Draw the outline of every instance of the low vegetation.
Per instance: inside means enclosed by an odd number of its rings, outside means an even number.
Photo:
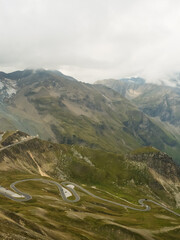
[[[15,202],[0,195],[0,213],[1,217],[0,222],[1,231],[0,236],[2,238],[23,240],[24,239],[59,239],[73,239],[78,240],[82,239],[95,240],[99,240],[103,239],[110,240],[117,240],[122,239],[131,240],[162,239],[163,234],[166,234],[166,239],[178,239],[179,218],[159,206],[147,203],[153,208],[148,212],[139,212],[116,206],[95,198],[84,193],[77,189],[78,193],[82,199],[79,202],[70,204],[62,200],[56,187],[50,184],[44,184],[41,182],[26,182],[16,185],[21,190],[33,196],[33,199],[27,202]],[[0,166],[1,170],[0,175],[0,182],[2,186],[8,189],[11,183],[17,180],[32,178],[43,178],[40,174],[45,173],[50,176],[47,178],[59,182],[67,180],[80,184],[95,195],[127,205],[138,204],[138,199],[148,197],[164,204],[177,211],[175,199],[167,193],[161,184],[152,176],[146,163],[133,161],[120,154],[110,153],[81,146],[60,145],[41,140],[36,138],[4,150],[0,152]],[[133,154],[153,154],[159,152],[149,147],[139,149]],[[6,161],[6,168],[3,168]]]

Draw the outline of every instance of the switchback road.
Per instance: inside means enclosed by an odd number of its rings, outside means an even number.
[[[70,182],[62,182],[61,184],[55,181],[44,179],[23,179],[25,180],[20,180],[15,182],[10,185],[11,189],[21,196],[20,198],[17,198],[13,196],[6,193],[1,192],[0,194],[1,194],[10,199],[15,201],[20,202],[28,201],[32,199],[32,196],[17,189],[16,185],[20,183],[31,181],[40,181],[46,184],[54,184],[58,189],[63,200],[69,203],[74,203],[79,201],[80,197],[75,190],[75,189],[67,185],[72,185],[76,188],[77,188],[81,191],[95,198],[108,203],[119,206],[129,209],[143,212],[152,210],[150,209],[152,208],[143,202],[149,202],[159,206],[176,215],[176,216],[180,216],[180,214],[177,213],[157,202],[149,199],[139,199],[139,207],[141,208],[137,208],[123,204],[119,203],[103,198],[99,196],[95,195],[77,184]],[[63,188],[65,188],[69,191],[71,192],[74,197],[74,199],[69,199],[67,198]]]

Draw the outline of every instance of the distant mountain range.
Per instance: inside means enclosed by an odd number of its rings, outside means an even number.
[[[115,152],[126,153],[138,147],[151,145],[161,150],[169,153],[177,160],[178,153],[180,145],[180,141],[174,133],[147,115],[143,107],[134,105],[135,101],[131,102],[127,98],[131,93],[131,100],[134,93],[136,96],[138,91],[144,91],[145,86],[144,79],[135,79],[129,80],[127,85],[125,80],[119,81],[123,86],[121,94],[105,86],[88,84],[76,81],[76,80],[57,71],[48,71],[40,69],[38,70],[31,70],[19,71],[7,74],[1,72],[0,85],[0,121],[1,131],[19,129],[30,134],[34,135],[38,134],[41,138],[50,140],[61,143],[76,144],[80,144]],[[154,86],[148,85],[148,89]],[[178,122],[179,119],[173,119]],[[164,117],[168,118],[168,115]]]
[[[173,135],[177,142],[179,142],[180,136],[180,88],[176,87],[172,87],[164,85],[160,85],[148,83],[146,83],[144,79],[138,78],[129,78],[125,79],[119,79],[121,80],[109,79],[95,82],[97,85],[101,84],[110,88],[118,92],[123,96],[130,100],[137,108],[150,117],[153,122],[164,129],[167,133],[171,133]],[[179,158],[179,149],[175,154],[174,147],[166,149],[166,151],[173,155],[178,161]]]

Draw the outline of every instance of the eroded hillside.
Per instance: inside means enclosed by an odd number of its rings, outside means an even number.
[[[177,150],[179,142],[173,134],[160,126],[145,114],[139,110],[131,103],[121,95],[114,91],[106,87],[92,85],[79,82],[56,71],[46,71],[41,69],[35,71],[31,70],[21,71],[10,74],[1,74],[2,92],[2,97],[0,107],[0,122],[2,130],[12,130],[19,129],[33,135],[37,135],[46,140],[51,140],[55,142],[70,144],[80,144],[86,146],[115,152],[124,153],[141,146],[151,145],[165,151],[171,149],[173,151]],[[16,91],[8,95],[9,90],[4,82],[11,82],[12,87],[16,84]]]
[[[0,156],[0,185],[8,189],[11,183],[18,180],[27,179],[43,178],[48,180],[54,180],[60,183],[63,181],[70,181],[80,185],[87,190],[96,195],[106,199],[137,208],[139,208],[138,199],[143,198],[151,199],[164,205],[178,213],[178,200],[174,189],[179,190],[179,169],[169,157],[158,150],[152,148],[138,149],[125,157],[119,154],[109,153],[99,150],[94,150],[81,146],[61,145],[41,140],[36,137],[32,138],[26,134],[18,131],[4,134],[1,142],[10,142],[4,147],[1,143]],[[152,207],[151,211],[143,212],[138,211],[116,206],[112,204],[90,196],[78,189],[76,189],[80,197],[80,201],[76,203],[72,203],[64,202],[54,185],[33,181],[35,182],[28,182],[20,183],[16,186],[23,191],[32,195],[32,200],[25,202],[15,202],[1,195],[0,196],[1,205],[0,209],[1,215],[1,237],[11,239],[94,239],[143,239],[162,239],[165,234],[167,239],[178,239],[179,221],[179,217],[163,208],[152,203],[147,203]]]

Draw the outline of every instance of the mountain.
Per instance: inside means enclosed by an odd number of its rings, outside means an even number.
[[[166,131],[171,133],[178,142],[180,138],[180,130],[179,126],[180,122],[180,89],[176,87],[171,87],[169,86],[146,83],[143,81],[139,81],[139,78],[133,78],[133,80],[129,79],[111,80],[104,80],[96,82],[97,85],[102,84],[120,93],[125,97],[131,101],[136,107],[151,118],[152,121]],[[165,150],[174,157],[178,162],[179,156],[179,146],[175,149],[174,146]]]
[[[62,77],[69,80],[76,81],[78,81],[72,77],[64,75],[64,74],[59,71],[55,70],[36,69],[27,69],[22,71],[17,71],[10,73],[8,73],[0,72],[0,79],[4,79],[17,80],[28,77],[29,76],[33,74],[34,73],[40,73],[47,72],[54,75]]]
[[[178,208],[180,204],[179,192],[180,186],[180,169],[172,160],[169,156],[156,149],[151,147],[139,148],[124,156],[116,153],[109,153],[106,151],[92,149],[82,146],[59,144],[42,140],[35,136],[34,137],[20,131],[9,131],[1,134],[0,149],[0,199],[1,203],[0,210],[0,224],[1,228],[0,235],[1,239],[17,240],[30,239],[56,240],[63,239],[61,240],[71,239],[78,240],[82,239],[99,240],[103,239],[110,240],[117,240],[122,239],[131,240],[136,239],[144,240],[153,239],[157,240],[162,239],[178,239],[179,235],[179,216],[180,212]],[[33,197],[28,201],[13,201],[2,194],[2,188],[10,189],[10,185],[17,180],[19,181],[16,185],[17,189]],[[57,187],[53,185],[52,180],[61,184],[66,181],[66,189],[72,189],[72,184],[80,199],[76,202],[72,202],[73,198],[70,194],[69,201],[64,201],[59,194]],[[152,208],[147,211],[141,211],[146,208],[139,205],[138,200],[144,198],[152,200],[145,203]],[[113,202],[123,204],[123,206],[115,205]],[[136,208],[130,210],[128,207]],[[92,194],[90,196],[87,190]]]
[[[120,94],[128,99],[132,99],[140,94],[142,90],[148,86],[145,84],[145,80],[142,78],[137,77],[133,77],[131,78],[123,78],[118,80],[112,79],[100,80],[95,82],[96,85],[100,84],[108,87],[120,93]]]
[[[124,78],[123,80],[108,80],[98,81],[97,84],[101,83],[106,86],[111,88],[120,93],[125,97],[133,101],[136,106],[145,113],[152,117],[160,117],[160,121],[168,122],[173,125],[179,126],[180,122],[179,111],[180,113],[180,104],[179,106],[180,98],[180,89],[163,85],[159,85],[146,83],[140,83],[138,80],[133,82],[128,79],[125,82]]]
[[[171,76],[168,80],[168,84],[171,86],[175,87],[180,88],[180,73],[178,72],[177,72],[172,75],[174,76]],[[166,86],[166,82],[162,82],[165,84]]]
[[[93,85],[79,82],[56,71],[49,71],[40,69],[38,70],[31,70],[19,71],[5,75],[1,74],[1,80],[0,121],[1,131],[18,129],[33,135],[39,135],[42,139],[49,140],[60,143],[75,144],[79,144],[112,152],[126,153],[138,147],[143,146],[151,145],[163,151],[170,149],[176,151],[179,147],[179,142],[173,134],[160,126],[136,107],[128,100],[118,93],[108,88],[101,85]],[[143,80],[139,78],[139,84],[143,84]]]

